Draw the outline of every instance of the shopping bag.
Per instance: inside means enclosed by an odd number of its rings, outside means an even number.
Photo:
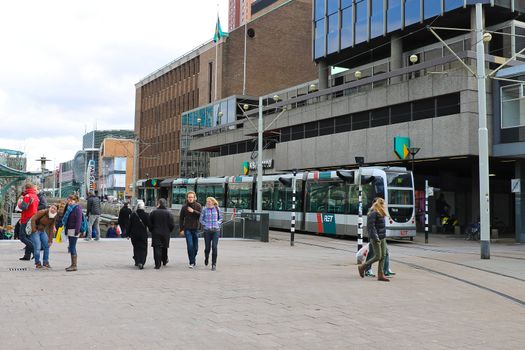
[[[62,238],[63,226],[59,228],[56,233],[55,240],[56,243],[60,243],[62,242]]]
[[[356,253],[356,257],[359,264],[360,264],[364,263],[368,254],[369,246],[370,245],[366,244]]]

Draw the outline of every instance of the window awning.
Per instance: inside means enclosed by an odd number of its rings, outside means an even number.
[[[173,178],[170,178],[163,180],[160,184],[161,187],[172,187],[172,185],[175,179]]]

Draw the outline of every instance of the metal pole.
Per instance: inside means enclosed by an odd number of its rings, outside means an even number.
[[[220,40],[219,36],[217,39],[216,46],[215,65],[215,78],[214,91],[215,89],[214,101],[218,100],[217,99],[218,93],[217,95],[218,79],[218,47]]]
[[[137,203],[137,192],[136,188],[137,180],[137,168],[138,148],[138,139],[135,138],[133,141],[133,160],[132,187],[132,206],[135,206]]]
[[[361,169],[358,169],[357,173],[358,177],[357,176],[358,186],[358,221],[357,232],[358,236],[357,243],[357,249],[358,251],[362,248],[363,244],[363,209],[362,194],[361,173]]]
[[[58,180],[59,184],[59,189],[58,198],[62,198],[62,170],[61,163],[59,163],[59,178]]]
[[[487,127],[486,104],[485,53],[485,49],[483,39],[483,10],[481,2],[475,5],[476,15],[476,23],[477,75],[478,97],[479,123],[479,129],[478,133],[479,143],[479,178],[480,186],[479,190],[480,210],[480,250],[481,259],[490,259],[490,217],[489,176],[489,166],[488,131]]]
[[[259,99],[259,107],[258,130],[258,143],[257,166],[257,207],[256,205],[257,212],[262,212],[262,189],[263,181],[262,183],[263,169],[262,161],[263,153],[263,98],[262,95]]]
[[[428,180],[425,180],[425,242],[427,245],[428,241],[428,234],[429,230],[428,223]]]
[[[293,171],[292,188],[292,209],[291,222],[291,226],[290,231],[291,229],[290,244],[292,246],[294,246],[295,223],[296,219],[296,170]]]
[[[246,9],[247,7],[245,5],[245,11],[244,9],[245,14],[244,43],[244,53],[243,72],[243,95],[246,95],[246,82],[247,66],[246,68],[247,62],[247,18]]]

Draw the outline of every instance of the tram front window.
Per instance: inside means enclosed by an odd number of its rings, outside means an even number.
[[[412,205],[413,203],[413,194],[411,190],[406,190],[390,189],[389,192],[388,190],[389,194],[388,201],[389,205]]]

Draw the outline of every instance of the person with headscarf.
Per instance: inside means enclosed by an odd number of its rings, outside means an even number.
[[[148,229],[150,225],[149,214],[145,212],[145,205],[143,201],[138,201],[136,212],[131,213],[129,226],[126,230],[128,233],[128,237],[131,241],[133,248],[133,257],[135,264],[139,269],[143,269],[146,262],[147,254],[148,233]]]
[[[151,212],[149,219],[150,219],[150,229],[152,236],[152,245],[154,253],[155,269],[160,269],[161,263],[165,266],[169,262],[168,255],[168,251],[171,233],[175,228],[173,215],[167,208],[167,200],[161,197],[157,208]]]

